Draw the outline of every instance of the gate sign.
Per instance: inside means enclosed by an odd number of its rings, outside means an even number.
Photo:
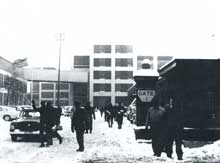
[[[155,95],[155,90],[138,90],[137,93],[138,96],[142,102],[151,102],[153,98]]]

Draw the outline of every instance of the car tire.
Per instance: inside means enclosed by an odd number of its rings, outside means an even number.
[[[11,119],[12,118],[8,115],[4,115],[3,119],[6,121],[10,121]]]
[[[17,136],[13,135],[11,135],[11,139],[13,142],[17,141]]]

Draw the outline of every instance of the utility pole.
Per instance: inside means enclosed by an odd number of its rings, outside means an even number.
[[[60,107],[60,71],[61,57],[61,41],[64,41],[64,33],[58,33],[57,36],[57,42],[58,40],[60,45],[59,46],[59,57],[58,72],[58,76],[57,91],[57,106]]]

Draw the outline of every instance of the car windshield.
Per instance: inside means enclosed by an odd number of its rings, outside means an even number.
[[[38,112],[31,110],[25,110],[21,111],[20,117],[26,118],[33,117],[39,117],[40,116],[39,112]]]

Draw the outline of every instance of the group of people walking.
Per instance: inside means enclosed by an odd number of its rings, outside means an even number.
[[[61,144],[63,139],[59,134],[58,131],[60,124],[60,119],[62,111],[63,110],[59,107],[53,107],[50,102],[41,101],[41,105],[38,109],[37,106],[36,108],[35,101],[32,101],[32,105],[34,110],[38,111],[40,114],[40,143],[41,141],[40,147],[46,147],[44,146],[50,147],[48,146],[53,145],[53,137],[55,137],[59,140],[59,144]]]
[[[100,107],[101,116],[102,116],[104,112],[104,118],[107,123],[108,121],[108,125],[110,129],[111,127],[112,129],[114,120],[117,121],[118,125],[118,129],[121,129],[122,127],[123,121],[123,117],[126,111],[125,107],[123,106],[121,102],[120,102],[114,106],[111,103],[107,104],[101,108]]]
[[[162,152],[165,151],[168,157],[172,158],[173,148],[173,143],[175,142],[178,160],[182,160],[183,153],[182,148],[182,135],[183,127],[181,122],[181,118],[179,112],[173,106],[168,104],[164,106],[160,105],[159,98],[155,97],[152,101],[152,106],[148,110],[146,118],[146,129],[147,131],[151,130],[152,146],[153,151],[155,156],[160,157]],[[56,127],[60,125],[60,119],[62,111],[61,107],[53,107],[50,102],[46,102],[42,101],[41,106],[37,108],[34,101],[32,101],[32,105],[34,109],[40,113],[40,139],[41,143],[40,147],[48,146],[53,144],[53,137],[55,137],[59,140],[59,144],[61,144],[63,139],[58,132],[58,127]],[[75,102],[72,110],[71,119],[71,131],[76,133],[76,137],[79,147],[76,151],[80,152],[84,151],[84,133],[92,133],[93,127],[93,119],[96,119],[95,115],[94,106],[93,108],[88,101],[83,108],[79,102]],[[100,109],[101,117],[104,112],[104,118],[107,123],[108,121],[108,127],[112,128],[114,120],[118,122],[118,129],[122,128],[123,121],[123,117],[126,110],[122,103],[119,103],[114,106],[110,103]]]
[[[183,128],[181,120],[182,119],[179,111],[176,110],[172,104],[167,104],[163,107],[160,103],[159,99],[156,95],[155,97],[152,101],[152,107],[148,110],[147,114],[146,123],[146,130],[149,131],[149,127],[147,126],[150,126],[152,142],[152,148],[155,156],[156,156],[160,157],[162,152],[165,151],[167,155],[167,157],[172,158],[173,148],[173,144],[175,141],[176,148],[176,152],[178,159],[178,160],[182,160],[183,153],[182,148],[182,140]]]
[[[61,144],[63,140],[63,139],[58,132],[60,126],[60,120],[62,112],[62,111],[61,107],[53,107],[51,103],[43,101],[42,100],[41,105],[38,109],[35,104],[35,102],[33,99],[32,104],[34,110],[39,112],[40,114],[40,147],[48,147],[53,144],[53,137],[55,137],[59,140],[59,144]],[[79,145],[79,149],[76,150],[79,151],[84,151],[84,133],[92,133],[93,127],[93,119],[95,119],[95,114],[94,109],[91,105],[90,107],[90,102],[87,102],[84,108],[82,108],[80,103],[79,102],[75,102],[72,110],[71,119],[71,130],[72,132],[76,131],[76,138]]]

